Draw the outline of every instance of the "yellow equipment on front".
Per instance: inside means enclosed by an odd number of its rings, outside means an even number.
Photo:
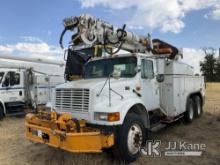
[[[63,149],[72,152],[102,152],[102,149],[109,148],[114,145],[114,136],[115,135],[101,132],[99,129],[88,127],[85,120],[79,120],[73,119],[71,115],[67,113],[59,114],[55,112],[49,112],[41,111],[36,114],[30,113],[26,115],[26,119],[25,123],[26,127],[26,138],[30,140],[35,142],[44,143],[54,147]]]

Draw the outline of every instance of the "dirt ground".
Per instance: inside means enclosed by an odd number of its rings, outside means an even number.
[[[201,157],[167,157],[163,156],[160,158],[148,158],[143,156],[133,163],[133,165],[141,164],[154,165],[170,165],[174,164],[183,165],[187,164],[200,165],[216,165],[220,164],[220,84],[208,84],[206,99],[203,116],[199,119],[194,120],[192,124],[188,125],[185,125],[180,121],[173,124],[159,132],[151,134],[150,138],[160,140],[162,141],[162,146],[166,144],[169,141],[184,141],[190,143],[202,143],[206,144],[206,149]],[[93,165],[106,164],[121,164],[120,162],[114,161],[105,153],[99,154],[74,154],[57,149],[41,144],[33,143],[25,139],[24,132],[24,117],[8,117],[1,121],[0,122],[0,165],[65,165],[78,165],[89,164]]]

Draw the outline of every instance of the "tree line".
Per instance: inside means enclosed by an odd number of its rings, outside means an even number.
[[[200,69],[202,73],[205,78],[206,82],[220,82],[220,59],[215,57],[215,49],[213,48],[204,48],[205,56],[204,61],[200,62],[200,67],[201,67]]]

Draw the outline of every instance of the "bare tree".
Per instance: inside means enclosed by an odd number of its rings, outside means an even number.
[[[213,55],[213,57],[216,51],[216,49],[212,47],[205,47],[203,48],[202,48],[206,56],[209,55]]]
[[[220,80],[220,60],[219,62],[217,58],[215,58],[215,56],[216,50],[212,47],[207,47],[203,48],[203,50],[206,56],[205,57],[203,62],[200,62],[201,71],[205,77],[206,80],[210,82],[217,81],[219,82]]]

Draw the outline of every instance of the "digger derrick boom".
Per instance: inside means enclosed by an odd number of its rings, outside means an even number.
[[[76,32],[71,37],[70,45],[67,51],[67,62],[65,74],[65,78],[70,81],[72,80],[79,79],[82,75],[83,70],[82,67],[89,59],[93,57],[102,56],[102,52],[106,52],[111,55],[117,54],[120,50],[124,50],[133,53],[148,53],[150,52],[154,55],[163,55],[170,59],[177,59],[181,52],[175,47],[163,41],[156,39],[151,40],[151,36],[149,34],[146,36],[140,36],[132,32],[126,30],[126,24],[122,28],[118,28],[100,19],[94,17],[87,14],[82,14],[81,16],[75,17],[70,17],[63,20],[64,28],[60,38],[60,44],[63,49],[63,37],[66,31]]]
[[[117,48],[121,45],[119,43],[123,41],[122,48],[124,50],[135,52],[139,51],[144,52],[144,50],[147,45],[141,44],[142,39],[143,40],[148,40],[145,38],[141,38],[133,32],[125,31],[125,27],[121,29],[117,28],[110,24],[106,22],[86,14],[84,14],[79,17],[72,17],[64,19],[64,24],[66,31],[67,29],[73,31],[77,28],[77,32],[72,39],[72,42],[76,45],[82,43],[86,45],[90,45],[92,46],[100,44],[107,44]],[[81,40],[81,42],[78,41]]]
[[[63,47],[62,41],[64,34],[68,30],[77,32],[72,36],[71,43],[74,49],[83,45],[85,46],[89,46],[93,47],[97,45],[110,46],[119,50],[124,50],[135,53],[139,52],[143,53],[151,51],[153,54],[162,54],[166,55],[174,60],[174,56],[178,54],[179,50],[175,47],[169,44],[157,39],[152,41],[150,35],[146,36],[140,36],[132,32],[126,30],[126,24],[122,28],[118,28],[100,19],[94,17],[87,14],[84,14],[78,17],[71,17],[64,19],[63,23],[65,28],[60,38],[61,47]],[[111,52],[108,54],[115,54],[119,51]]]

